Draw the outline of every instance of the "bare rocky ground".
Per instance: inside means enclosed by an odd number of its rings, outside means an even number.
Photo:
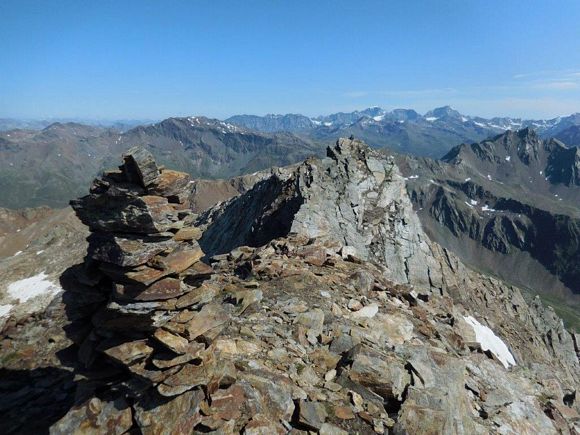
[[[537,300],[528,305],[517,288],[467,269],[453,254],[426,238],[406,192],[405,181],[393,159],[385,159],[358,141],[340,140],[324,160],[311,159],[296,167],[275,171],[243,192],[197,216],[190,208],[188,176],[160,168],[140,149],[127,156],[122,170],[109,172],[91,188],[91,194],[72,204],[83,222],[92,229],[87,257],[84,262],[86,230],[79,232],[80,242],[65,236],[50,249],[68,268],[57,281],[64,291],[56,294],[47,308],[25,316],[8,315],[1,337],[0,431],[4,433],[269,433],[505,433],[578,433],[580,422],[577,393],[580,382],[577,337],[565,330],[561,320]],[[0,264],[7,272],[16,266],[5,259]]]

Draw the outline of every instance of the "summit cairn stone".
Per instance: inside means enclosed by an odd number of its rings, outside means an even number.
[[[85,266],[87,274],[99,276],[94,286],[97,291],[107,295],[107,302],[96,311],[90,320],[91,331],[80,344],[79,358],[89,371],[103,364],[115,364],[130,376],[125,382],[125,395],[136,399],[142,397],[143,389],[157,392],[142,399],[149,405],[156,400],[154,394],[172,397],[197,386],[201,387],[213,382],[221,382],[215,373],[223,368],[212,352],[206,349],[229,320],[227,313],[220,308],[220,321],[200,330],[190,339],[188,325],[206,322],[203,304],[212,298],[201,298],[180,309],[176,307],[177,299],[198,292],[202,281],[211,277],[213,269],[200,261],[204,254],[195,237],[194,214],[189,208],[189,194],[190,178],[188,174],[160,168],[149,151],[139,147],[133,147],[123,156],[124,162],[117,170],[107,171],[93,183],[89,195],[70,202],[77,215],[91,230],[87,259]],[[68,413],[58,427],[73,428],[78,422],[76,418],[77,413]],[[175,377],[180,373],[195,373],[195,382]],[[190,429],[200,421],[192,420]],[[183,281],[188,276],[188,285]],[[196,390],[195,397],[202,393]],[[182,412],[193,412],[192,408]]]
[[[126,154],[123,155],[124,163],[124,173],[128,180],[129,181],[138,184],[143,187],[149,186],[157,180],[160,174],[160,171],[151,153],[143,148],[137,146],[128,150]]]

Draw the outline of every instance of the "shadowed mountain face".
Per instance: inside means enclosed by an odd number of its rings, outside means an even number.
[[[577,147],[567,148],[557,140],[541,140],[532,129],[524,129],[517,132],[508,132],[486,141],[455,147],[441,161],[403,156],[397,158],[407,180],[407,187],[427,233],[435,240],[459,254],[464,260],[483,270],[489,271],[508,281],[544,294],[561,294],[578,304],[580,292],[580,153]]]
[[[572,125],[564,130],[560,131],[555,137],[570,147],[575,146],[580,146],[580,125]]]
[[[149,149],[161,163],[187,172],[195,176],[204,178],[227,177],[253,172],[276,165],[288,165],[320,152],[318,147],[289,133],[269,134],[255,132],[223,122],[200,117],[171,118],[156,124],[138,127],[121,134],[115,129],[88,126],[72,123],[51,125],[40,131],[16,130],[0,133],[0,206],[15,208],[43,205],[55,207],[63,206],[72,198],[79,195],[84,186],[103,170],[114,166],[114,157],[138,143]]]

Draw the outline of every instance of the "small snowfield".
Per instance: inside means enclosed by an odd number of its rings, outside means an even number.
[[[475,333],[477,342],[480,343],[481,347],[484,351],[488,350],[503,364],[506,369],[516,365],[515,359],[504,342],[488,327],[479,323],[476,319],[471,316],[464,316],[465,321],[472,327]]]

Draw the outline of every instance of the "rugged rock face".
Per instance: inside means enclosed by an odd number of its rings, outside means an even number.
[[[580,299],[572,294],[580,292],[579,246],[580,242],[580,188],[578,184],[579,160],[578,148],[567,148],[555,140],[541,140],[532,130],[527,129],[516,132],[509,132],[478,144],[463,145],[454,149],[441,161],[398,156],[397,161],[405,176],[409,193],[424,227],[429,237],[460,255],[464,260],[481,270],[489,271],[506,280],[549,297],[559,297],[563,311],[569,303],[578,308]],[[578,327],[580,322],[571,309],[570,318]]]
[[[258,182],[270,177],[280,169],[275,168],[223,180],[197,179],[193,180],[191,199],[191,207],[194,212],[200,213],[212,207],[218,203],[223,202],[246,192],[254,186]]]
[[[405,193],[405,184],[392,158],[385,158],[357,141],[341,140],[336,146],[328,150],[328,158],[324,160],[309,160],[293,171],[283,171],[257,185],[247,194],[235,199],[227,205],[208,211],[197,223],[208,227],[200,242],[209,253],[221,253],[240,245],[260,245],[266,240],[293,232],[313,238],[328,239],[346,246],[356,257],[385,264],[388,268],[390,278],[398,282],[419,284],[423,287],[442,287],[439,266],[433,262],[429,244],[422,234],[419,222]],[[242,221],[237,218],[244,209],[254,213]]]
[[[412,209],[398,166],[358,141],[340,140],[324,160],[310,160],[296,167],[279,170],[244,193],[195,218],[189,209],[182,174],[157,167],[144,150],[131,150],[119,171],[110,171],[92,185],[91,194],[72,203],[75,210],[92,231],[87,259],[65,288],[76,295],[99,295],[101,301],[81,314],[69,306],[76,315],[71,337],[78,345],[75,405],[49,428],[52,433],[300,433],[309,431],[322,434],[363,433],[576,433],[579,422],[577,395],[580,375],[574,337],[562,327],[561,321],[537,301],[528,306],[518,290],[465,268],[458,259],[426,238]],[[27,409],[16,400],[0,402],[8,416],[0,427],[6,433],[27,431],[32,422],[17,415]],[[1,385],[13,398],[30,397],[31,392],[14,390],[14,384]],[[425,262],[422,268],[414,256]]]
[[[568,148],[556,139],[541,140],[533,129],[527,128],[514,132],[510,131],[483,142],[457,146],[441,159],[455,166],[468,166],[490,175],[492,179],[503,181],[520,181],[526,186],[530,184],[541,184],[533,187],[545,192],[545,187],[562,185],[566,187],[580,186],[580,156],[578,148],[574,147]],[[543,180],[548,183],[536,183]]]

